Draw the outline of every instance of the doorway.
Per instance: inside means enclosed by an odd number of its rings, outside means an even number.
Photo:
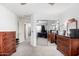
[[[28,42],[30,43],[31,31],[31,24],[29,23],[25,23],[24,26],[24,39]]]

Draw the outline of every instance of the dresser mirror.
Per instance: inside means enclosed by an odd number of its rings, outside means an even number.
[[[67,36],[70,36],[70,29],[78,29],[77,26],[77,20],[74,18],[72,18],[68,20],[67,25]]]
[[[51,33],[57,33],[58,28],[57,24],[58,26],[57,21],[58,20],[37,20],[36,28],[37,32],[36,30],[37,34],[37,45],[42,46],[48,46],[53,44],[50,42],[49,43],[48,37],[49,39],[48,34]]]

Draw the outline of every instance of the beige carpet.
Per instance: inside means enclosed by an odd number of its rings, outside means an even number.
[[[14,56],[62,56],[64,55],[60,53],[56,48],[57,47],[56,44],[53,43],[52,46],[41,46],[33,47],[31,46],[29,41],[25,40],[27,41],[25,41],[18,45],[16,52],[11,55]]]
[[[40,46],[53,46],[54,44],[49,42],[47,38],[39,38],[41,37],[37,38],[37,45]]]
[[[37,45],[40,46],[47,46],[48,44],[48,40],[46,38],[42,38],[38,37],[37,40]]]

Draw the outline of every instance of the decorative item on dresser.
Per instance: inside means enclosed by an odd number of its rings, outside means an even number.
[[[13,32],[0,32],[0,55],[3,56],[8,56],[15,52],[16,50],[16,32],[15,31]]]
[[[79,55],[79,37],[78,39],[76,38],[72,38],[59,35],[57,35],[57,49],[65,55],[68,56],[75,56]]]

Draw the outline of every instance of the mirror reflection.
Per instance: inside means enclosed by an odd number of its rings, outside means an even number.
[[[58,28],[59,30],[58,25],[58,21],[56,20],[37,20],[36,28],[37,32],[37,45],[44,46],[49,46],[53,45],[53,42],[57,43],[55,41],[55,33],[56,35],[58,32]],[[51,36],[51,34],[54,35],[54,36]]]

